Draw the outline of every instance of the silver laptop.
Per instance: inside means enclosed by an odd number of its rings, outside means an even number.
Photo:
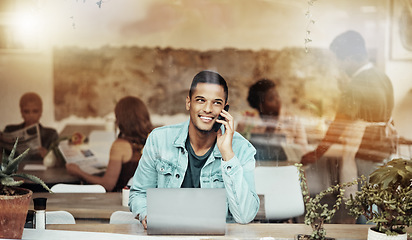
[[[187,235],[224,235],[226,231],[226,192],[224,188],[215,189],[197,188],[152,188],[147,190],[147,233],[150,235]]]

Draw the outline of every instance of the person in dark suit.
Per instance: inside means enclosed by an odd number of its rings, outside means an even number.
[[[395,148],[396,131],[391,117],[394,105],[394,94],[392,84],[388,76],[377,68],[370,62],[364,38],[357,31],[346,31],[335,38],[330,45],[330,50],[336,55],[338,64],[349,78],[349,82],[343,87],[334,121],[330,124],[325,136],[318,145],[316,149],[304,155],[301,159],[301,164],[315,163],[334,144],[342,144],[342,154],[338,163],[340,182],[349,182],[361,176],[367,176],[386,160],[390,158]],[[358,189],[356,185],[344,192],[347,197]]]
[[[389,158],[393,152],[393,142],[389,133],[395,133],[392,119],[391,118],[394,105],[394,98],[393,87],[391,82],[387,75],[375,67],[369,60],[364,39],[358,32],[352,31],[347,31],[337,36],[330,45],[330,50],[336,55],[339,65],[346,73],[351,81],[345,85],[342,92],[334,121],[331,123],[325,136],[315,150],[304,155],[300,161],[304,164],[315,163],[329,149],[331,145],[338,143],[344,145],[344,150],[340,164],[340,180],[350,181],[357,177],[362,175],[367,176],[385,160]]]

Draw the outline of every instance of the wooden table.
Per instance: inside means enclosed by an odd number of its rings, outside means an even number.
[[[43,170],[27,170],[26,165],[42,167],[43,165],[41,161],[30,161],[26,162],[22,162],[19,167],[19,173],[31,174],[38,177],[42,180],[50,187],[58,183],[75,183],[77,184],[81,182],[81,180],[79,177],[71,175],[67,172],[65,166],[50,168]],[[28,188],[35,191],[44,191],[40,185],[27,180],[25,180],[24,187]]]
[[[225,236],[208,236],[207,239],[261,239],[266,237],[294,239],[295,235],[300,234],[311,234],[311,227],[303,224],[248,224],[244,225],[240,224],[227,224]],[[117,233],[134,235],[145,236],[144,239],[151,238],[155,239],[160,236],[147,236],[146,232],[141,225],[113,224],[76,224],[74,225],[47,225],[46,229],[75,231],[96,232]],[[370,225],[352,224],[326,224],[327,236],[339,239],[367,239],[367,232]],[[172,236],[168,235],[167,238],[178,239],[182,239],[186,237],[193,238],[193,236]],[[197,236],[204,239],[204,236]]]
[[[103,222],[109,220],[112,213],[116,211],[129,211],[129,208],[122,206],[122,198],[121,193],[116,192],[100,193],[42,193],[33,193],[33,198],[43,197],[48,198],[46,208],[49,211],[53,211],[64,210],[70,212],[75,217],[76,221],[79,219],[87,219],[91,220],[94,219],[97,221]],[[255,220],[265,220],[264,196],[259,195],[260,199],[260,208]],[[33,211],[33,202],[31,202],[29,209]]]
[[[76,219],[87,219],[106,220],[110,219],[111,214],[116,211],[129,211],[129,208],[122,206],[122,200],[121,193],[115,192],[111,192],[107,193],[34,193],[32,198],[43,197],[47,198],[46,210],[50,211],[54,211],[63,210],[70,212]],[[33,209],[33,201],[28,209]]]

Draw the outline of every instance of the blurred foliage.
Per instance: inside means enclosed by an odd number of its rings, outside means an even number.
[[[394,235],[406,233],[406,227],[412,226],[412,163],[411,159],[404,159],[398,158],[390,161],[386,164],[375,170],[370,176],[369,182],[363,180],[361,190],[354,195],[356,196],[351,195],[350,199],[346,203],[347,208],[349,208],[350,214],[356,217],[363,215],[368,221],[376,224],[374,230],[389,235]]]
[[[307,182],[304,171],[302,168],[302,164],[298,163],[294,165],[299,169],[300,182],[305,205],[306,212],[305,217],[305,224],[311,226],[313,231],[312,232],[310,239],[326,239],[326,231],[324,228],[324,224],[330,222],[337,211],[339,210],[340,206],[343,202],[345,188],[352,186],[358,183],[358,179],[352,182],[344,183],[337,184],[326,189],[317,194],[312,198],[308,189]],[[330,208],[328,204],[321,203],[321,201],[327,194],[332,194],[337,192],[337,198],[334,205]]]

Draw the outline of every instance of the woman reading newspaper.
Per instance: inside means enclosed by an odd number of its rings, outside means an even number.
[[[105,187],[106,191],[121,191],[122,188],[126,186],[129,180],[133,175],[136,169],[141,156],[141,152],[147,137],[153,128],[148,111],[144,103],[139,98],[128,96],[121,99],[117,104],[115,108],[116,124],[120,131],[118,137],[113,143],[111,147],[109,161],[106,172],[103,176],[96,176],[82,171],[79,166],[73,163],[67,163],[66,168],[69,173],[73,175],[78,176],[90,184],[99,184]]]

